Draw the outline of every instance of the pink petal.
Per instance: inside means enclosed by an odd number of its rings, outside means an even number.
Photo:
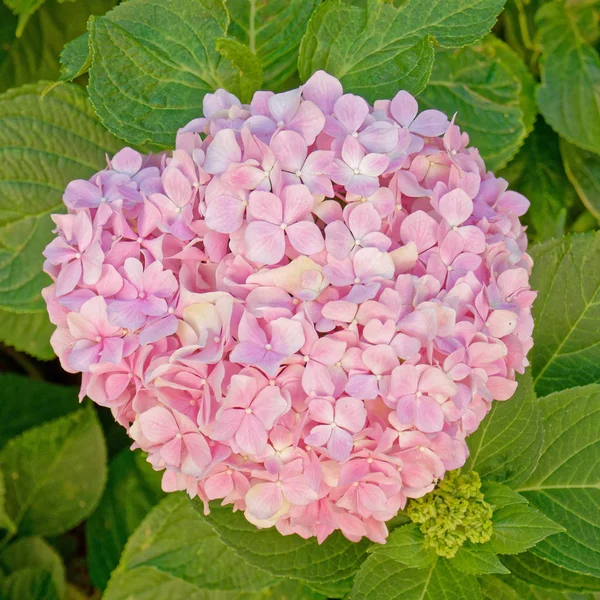
[[[371,177],[377,177],[383,173],[389,164],[389,158],[383,154],[372,153],[368,154],[361,160],[359,168],[361,174]]]
[[[423,211],[419,210],[407,216],[402,223],[400,230],[400,235],[401,239],[405,244],[412,241],[416,246],[419,253],[421,253],[435,245],[437,241],[437,229],[438,225],[432,217]]]
[[[369,347],[362,353],[362,360],[369,370],[375,374],[382,374],[391,372],[395,367],[399,366],[399,362],[395,352],[390,346],[381,344],[379,345]]]
[[[279,226],[263,221],[255,221],[249,223],[245,231],[245,241],[247,258],[255,262],[272,265],[278,263],[283,257],[285,253],[285,237],[284,232]]]
[[[114,156],[111,161],[111,165],[114,170],[132,176],[136,174],[142,167],[143,162],[142,157],[138,152],[130,148],[126,147],[121,150],[116,154]]]
[[[381,153],[391,152],[398,145],[398,133],[397,129],[393,124],[383,121],[377,121],[360,132],[358,138],[362,146],[370,152]]]
[[[318,425],[312,428],[310,432],[304,439],[305,443],[310,446],[322,447],[327,443],[331,436],[333,428],[330,424],[325,424],[321,425]]]
[[[82,265],[80,260],[75,260],[63,266],[58,276],[56,283],[56,295],[60,297],[65,295],[73,291],[80,281],[82,273]]]
[[[417,134],[427,137],[435,137],[443,135],[446,131],[449,125],[449,122],[445,114],[439,111],[430,109],[422,112],[416,117],[410,126],[410,131]]]
[[[469,218],[473,211],[473,202],[469,196],[460,188],[456,188],[442,196],[439,201],[439,212],[452,227],[460,225]]]
[[[365,156],[365,153],[357,139],[351,136],[347,136],[344,141],[342,148],[342,159],[350,168],[358,170],[361,166],[361,162]]]
[[[253,219],[267,222],[272,224],[279,225],[283,222],[283,208],[282,201],[275,195],[269,192],[255,191],[250,194],[248,202],[248,208],[249,214]]]
[[[241,162],[242,156],[241,150],[237,141],[235,133],[232,129],[223,129],[217,133],[210,144],[207,149],[205,161],[203,167],[206,172],[212,174],[219,174],[225,172],[232,163],[237,163]]]
[[[145,437],[152,442],[156,444],[163,444],[172,439],[179,431],[176,421],[171,411],[159,406],[150,409],[139,416],[139,421],[142,432]]]
[[[390,104],[390,111],[395,120],[404,127],[408,127],[416,117],[418,110],[418,106],[417,102],[412,95],[402,89],[393,99]]]
[[[183,207],[190,202],[192,195],[192,190],[190,182],[180,170],[176,168],[167,168],[163,174],[162,178],[163,184],[166,194],[177,207]]]
[[[287,358],[299,350],[305,344],[305,338],[301,322],[285,318],[278,318],[270,323],[271,331],[271,343],[273,351]]]
[[[371,400],[375,399],[379,394],[378,382],[375,375],[358,373],[349,376],[345,389],[348,394],[358,399]]]
[[[315,254],[323,250],[325,246],[322,233],[316,224],[310,221],[301,221],[288,226],[286,231],[289,240],[293,248],[305,255],[310,255]]]
[[[252,412],[263,423],[265,428],[269,430],[273,428],[275,422],[280,417],[288,410],[288,404],[281,394],[279,388],[272,386],[268,386],[257,394],[250,406]]]
[[[341,462],[345,461],[350,455],[353,448],[353,440],[352,435],[345,430],[339,427],[334,427],[331,432],[331,435],[327,444],[327,450],[332,459]]]
[[[309,414],[310,418],[319,423],[330,425],[334,422],[334,409],[332,404],[328,400],[322,399],[315,399],[310,401],[309,406]]]
[[[244,414],[238,429],[235,435],[235,441],[242,452],[255,456],[259,455],[265,450],[267,443],[267,433],[263,424],[258,418],[252,414]]]
[[[210,430],[210,437],[214,440],[221,441],[230,440],[238,429],[245,414],[243,410],[239,409],[227,409],[217,415],[216,419]]]
[[[339,426],[353,433],[357,433],[364,427],[367,415],[367,412],[362,401],[360,399],[348,397],[342,397],[335,403],[335,423]]]
[[[386,279],[392,279],[394,275],[394,264],[392,259],[388,253],[381,252],[375,248],[360,248],[354,257],[353,262],[356,275],[362,282],[364,282],[374,277],[380,277]]]
[[[346,349],[346,342],[329,337],[324,337],[319,339],[318,339],[312,347],[310,353],[310,357],[312,360],[320,362],[326,365],[332,365],[341,360]]]
[[[303,86],[302,91],[303,97],[316,105],[326,114],[331,114],[333,111],[333,107],[336,101],[343,93],[341,82],[321,69],[313,74]]]
[[[314,204],[314,199],[307,187],[301,184],[297,184],[288,186],[284,188],[281,194],[283,205],[283,222],[289,225],[305,217],[311,210]]]
[[[270,144],[271,149],[280,163],[283,170],[293,173],[301,170],[307,157],[307,145],[302,136],[298,133],[294,131],[282,131],[274,136]]]
[[[237,231],[242,225],[245,211],[245,207],[238,197],[222,195],[217,198],[213,199],[207,206],[205,218],[206,224],[212,229],[221,233],[231,233]]]
[[[444,414],[442,409],[438,402],[428,396],[423,396],[418,400],[415,418],[415,425],[417,428],[425,433],[431,433],[441,431],[444,424]]]
[[[325,123],[325,117],[319,108],[314,103],[307,101],[303,101],[294,116],[288,124],[288,128],[296,131],[301,134],[308,145],[313,145],[317,136],[322,130]]]
[[[349,134],[358,131],[369,113],[369,106],[365,100],[359,96],[351,94],[345,94],[336,101],[333,111],[334,116],[343,128]]]
[[[325,230],[326,242],[326,246],[329,254],[338,260],[342,260],[347,257],[355,246],[355,239],[346,225],[340,221],[334,221],[326,226]]]
[[[282,482],[282,490],[285,497],[289,502],[296,506],[305,506],[316,500],[318,496],[317,492],[306,483],[303,476],[287,479]]]
[[[257,519],[262,520],[267,520],[274,516],[282,509],[284,501],[283,494],[280,488],[274,483],[262,483],[254,485],[246,494],[245,497],[246,510]]]
[[[376,209],[369,203],[364,203],[353,209],[348,219],[349,227],[356,239],[361,240],[368,234],[372,232],[378,232],[381,226],[381,219]]]

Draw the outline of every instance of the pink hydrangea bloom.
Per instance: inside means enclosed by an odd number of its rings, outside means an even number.
[[[280,94],[257,92],[248,106],[223,89],[204,97],[204,114],[178,132],[175,151],[147,157],[125,147],[88,181],[71,181],[63,195],[68,214],[54,215],[56,237],[45,250],[45,269],[54,281],[43,293],[56,328],[51,341],[65,369],[83,374],[81,394],[110,409],[155,469],[164,471],[164,490],[185,490],[191,496],[232,505],[258,527],[275,527],[282,533],[324,539],[338,528],[352,542],[364,537],[383,544],[387,535],[386,524],[409,499],[425,495],[448,470],[463,466],[469,453],[465,438],[477,428],[494,401],[507,401],[516,389],[515,374],[525,370],[533,326],[527,239],[519,220],[529,202],[489,171],[458,125],[436,110],[418,111],[417,101],[405,91],[371,106],[363,98],[345,93],[339,80],[321,71],[298,89]]]

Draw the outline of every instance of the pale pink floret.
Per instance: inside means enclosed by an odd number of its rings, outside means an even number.
[[[44,269],[53,283],[42,292],[55,330],[50,341],[66,371],[82,373],[81,394],[110,409],[156,470],[164,470],[163,489],[199,497],[208,513],[212,499],[230,505],[259,528],[274,527],[283,535],[315,536],[320,543],[338,529],[350,541],[386,542],[387,524],[410,499],[429,493],[448,470],[463,466],[468,456],[466,437],[477,429],[495,401],[507,401],[517,389],[516,373],[524,373],[533,341],[531,307],[536,295],[528,283],[532,265],[520,220],[529,201],[491,173],[456,123],[434,109],[419,112],[417,102],[407,91],[373,104],[345,91],[339,79],[319,70],[301,88],[284,93],[256,92],[248,105],[223,89],[203,97],[204,114],[178,131],[175,151],[145,156],[127,147],[108,159],[105,168],[88,179],[70,182],[63,197],[68,213],[53,216],[57,237],[46,247]]]
[[[233,439],[237,447],[244,453],[257,456],[263,452],[267,443],[267,433],[275,423],[288,409],[289,405],[277,387],[268,386],[259,391],[255,378],[239,375],[232,377],[230,389],[217,415],[210,434],[213,439],[221,441]]]

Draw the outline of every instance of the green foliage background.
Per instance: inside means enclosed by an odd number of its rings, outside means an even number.
[[[600,237],[600,0],[126,0],[4,0],[0,7],[0,370],[0,455],[0,600],[78,600],[103,597],[109,600],[228,600],[349,598],[354,599],[597,600],[600,596]],[[42,250],[52,236],[50,214],[62,210],[62,192],[70,179],[88,177],[123,145],[156,149],[172,147],[177,129],[201,113],[204,94],[222,86],[248,100],[257,88],[281,91],[297,86],[319,68],[339,77],[346,90],[372,99],[392,97],[400,88],[415,94],[421,106],[452,114],[491,168],[532,201],[526,219],[535,264],[531,286],[539,291],[531,366],[511,401],[497,404],[469,442],[471,455],[465,468],[480,473],[484,498],[493,506],[493,536],[484,544],[465,544],[450,561],[425,548],[422,532],[401,513],[386,545],[353,544],[336,534],[323,543],[256,529],[229,508],[213,507],[209,517],[182,493],[164,498],[159,477],[140,454],[127,450],[127,439],[106,411],[78,401],[76,391],[59,371],[48,341],[52,332],[40,291],[49,281],[42,271]]]

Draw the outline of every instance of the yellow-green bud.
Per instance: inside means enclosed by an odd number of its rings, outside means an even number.
[[[459,548],[468,540],[474,543],[484,543],[490,540],[492,532],[492,508],[484,499],[479,475],[475,472],[461,473],[460,469],[448,473],[433,491],[419,499],[410,500],[405,510],[412,521],[420,525],[420,529],[425,538],[425,547],[433,549],[438,555],[448,558],[454,557]]]

